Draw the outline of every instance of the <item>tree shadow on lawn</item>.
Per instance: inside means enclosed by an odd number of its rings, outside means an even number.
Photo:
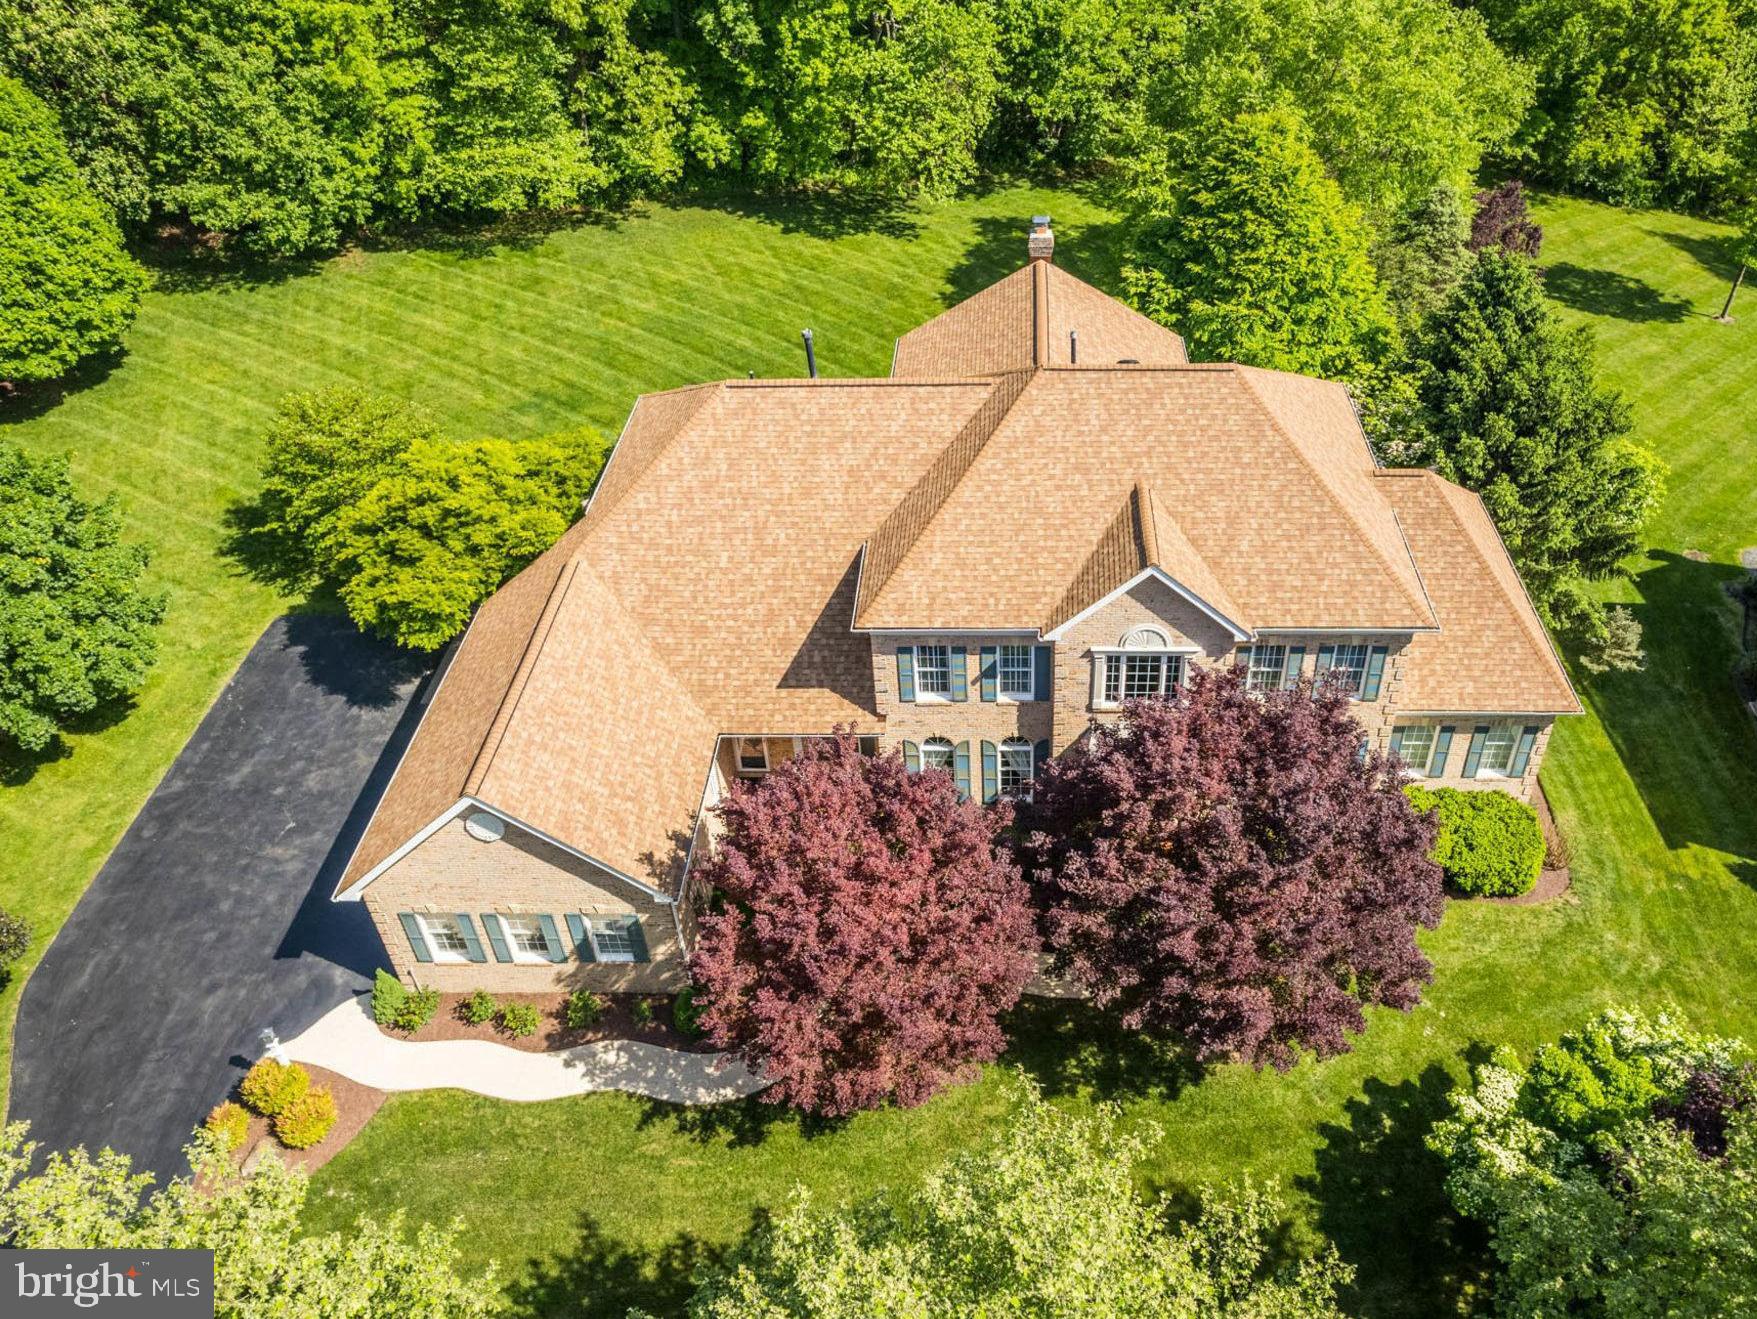
[[[779,1129],[790,1128],[807,1141],[835,1135],[847,1128],[851,1118],[828,1118],[802,1113],[783,1103],[767,1101],[758,1095],[739,1100],[701,1105],[681,1105],[650,1098],[645,1100],[637,1125],[638,1129],[657,1128],[683,1135],[698,1143],[724,1143],[729,1149],[760,1145]]]
[[[1662,292],[1643,280],[1620,272],[1588,269],[1569,263],[1560,263],[1543,268],[1543,289],[1551,297],[1567,306],[1586,313],[1634,322],[1680,321],[1695,312],[1687,300]]]
[[[0,381],[0,425],[26,422],[50,412],[68,398],[102,383],[127,359],[127,349],[121,347],[87,357],[65,374],[53,380],[10,384]]]
[[[1027,264],[1026,244],[1030,215],[979,218],[975,221],[976,239],[950,271],[942,301],[949,307],[984,289]],[[1121,270],[1118,248],[1120,224],[1113,221],[1058,223],[1050,216],[1056,239],[1054,263],[1070,273],[1112,295],[1120,294]]]
[[[1750,807],[1757,794],[1757,728],[1738,698],[1731,672],[1737,656],[1737,613],[1722,586],[1744,574],[1740,567],[1695,560],[1671,550],[1647,550],[1647,564],[1633,575],[1643,600],[1628,606],[1641,624],[1649,663],[1641,672],[1575,673],[1583,700],[1595,709],[1667,847],[1675,851],[1695,843],[1749,862],[1757,858],[1757,815]],[[1734,867],[1748,877],[1751,866]]]
[[[1101,1100],[1174,1099],[1185,1087],[1201,1080],[1205,1069],[1177,1042],[1123,1029],[1111,1015],[1082,1000],[1026,998],[1002,1021],[1010,1042],[1003,1060],[1021,1068],[1049,1096],[1088,1093]]]
[[[1671,230],[1644,227],[1642,232],[1657,237],[1692,257],[1704,270],[1730,285],[1738,270],[1738,263],[1732,255],[1732,239],[1730,235],[1705,235],[1687,234]]]
[[[708,1244],[690,1232],[682,1232],[651,1250],[612,1240],[591,1215],[580,1216],[576,1246],[564,1256],[553,1261],[533,1261],[530,1271],[507,1289],[513,1314],[522,1319],[622,1319],[634,1305],[657,1315],[679,1314],[694,1290],[697,1271],[719,1264],[728,1252],[726,1247]],[[746,1236],[766,1224],[767,1214],[754,1209]]]
[[[75,754],[73,748],[62,736],[56,736],[43,748],[33,751],[24,750],[7,739],[0,739],[0,787],[18,787],[29,783],[42,766],[64,760]],[[124,696],[100,705],[87,713],[64,720],[60,726],[63,733],[81,735],[103,732],[121,723],[135,710],[137,702],[134,696]]]
[[[1445,1067],[1433,1062],[1418,1077],[1395,1084],[1368,1078],[1362,1093],[1344,1104],[1345,1122],[1320,1125],[1315,1174],[1295,1182],[1317,1202],[1317,1228],[1356,1270],[1356,1281],[1341,1299],[1344,1312],[1370,1319],[1459,1313],[1464,1294],[1480,1295],[1487,1272],[1487,1237],[1478,1225],[1456,1214],[1444,1190],[1445,1165],[1424,1143],[1435,1120],[1445,1115],[1455,1080]]]
[[[677,202],[719,211],[776,227],[784,233],[831,239],[868,234],[909,241],[920,236],[923,226],[913,204],[905,199],[831,189],[800,189],[766,196],[740,189],[678,197]]]

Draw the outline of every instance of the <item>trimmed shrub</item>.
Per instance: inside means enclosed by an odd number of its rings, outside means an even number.
[[[381,968],[376,971],[372,993],[372,1009],[375,1021],[382,1027],[396,1025],[409,992],[405,986],[387,970]]]
[[[654,1019],[654,1011],[650,1000],[643,998],[638,998],[631,1004],[630,1013],[632,1022],[638,1028],[645,1028],[651,1025]]]
[[[440,995],[436,989],[425,988],[409,991],[396,1013],[393,1024],[395,1028],[408,1033],[416,1032],[435,1015],[439,1005]]]
[[[1431,859],[1442,867],[1448,885],[1467,895],[1512,896],[1529,892],[1541,873],[1547,847],[1535,809],[1500,790],[1429,789],[1412,783],[1404,789],[1413,805],[1422,812],[1434,811],[1440,824]]]
[[[236,1150],[242,1145],[248,1134],[248,1113],[241,1105],[226,1100],[210,1111],[205,1123],[206,1130],[217,1138],[227,1151]]]
[[[0,908],[0,973],[23,957],[28,950],[31,938],[31,925],[25,919]]]
[[[483,1025],[493,1020],[500,1011],[500,1006],[497,1000],[484,990],[478,989],[458,1005],[458,1014],[461,1019],[472,1025]]]
[[[572,1029],[583,1029],[597,1024],[603,1014],[603,1001],[597,994],[582,987],[571,992],[566,1001],[563,1012],[566,1025]]]
[[[303,1097],[310,1087],[309,1073],[297,1063],[283,1064],[265,1057],[253,1066],[240,1084],[240,1098],[247,1107],[264,1116],[275,1117]]]
[[[503,1006],[500,1011],[501,1028],[514,1037],[523,1037],[535,1034],[541,1023],[541,1017],[537,1007],[527,1003],[512,1003]]]
[[[292,1149],[306,1149],[319,1143],[332,1129],[337,1119],[337,1112],[333,1097],[328,1089],[320,1087],[309,1091],[283,1109],[274,1121],[275,1134],[283,1144]]]
[[[673,1024],[680,1034],[690,1039],[700,1038],[702,1031],[700,1020],[702,1010],[695,1001],[693,987],[687,987],[675,997],[673,1011]]]

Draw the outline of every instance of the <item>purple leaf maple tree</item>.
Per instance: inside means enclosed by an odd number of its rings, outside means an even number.
[[[1467,245],[1472,252],[1494,247],[1535,260],[1541,247],[1542,227],[1530,218],[1526,193],[1520,180],[1510,178],[1494,188],[1478,192],[1475,196],[1476,208]]]
[[[1237,672],[1198,671],[1179,699],[1132,702],[1119,723],[1095,727],[1086,740],[1043,769],[1020,818],[1020,857],[1045,906],[1044,927],[1057,967],[1118,1012],[1125,1027],[1176,1034],[1204,1061],[1238,1060],[1285,1070],[1306,1050],[1322,1058],[1347,1051],[1349,1035],[1364,1030],[1363,1004],[1414,1007],[1432,970],[1415,939],[1417,927],[1437,925],[1443,906],[1440,869],[1428,859],[1435,823],[1410,807],[1388,758],[1360,755],[1362,735],[1344,694],[1306,684],[1284,693],[1250,694]]]
[[[716,895],[715,909],[704,916],[691,963],[705,1033],[776,1084],[763,1095],[819,1115],[839,1116],[885,1104],[917,1105],[999,1055],[1006,1044],[996,1017],[1014,1004],[1034,969],[1037,941],[1027,888],[1010,856],[994,840],[1006,814],[960,798],[949,773],[908,773],[899,755],[864,756],[855,738],[841,732],[834,739],[817,739],[758,782],[737,784],[717,808],[725,828],[701,873]]]

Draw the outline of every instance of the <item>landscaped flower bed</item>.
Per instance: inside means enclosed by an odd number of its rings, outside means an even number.
[[[601,1041],[632,1040],[690,1052],[713,1052],[713,1046],[703,1040],[684,1037],[673,1024],[674,995],[598,994],[601,1009],[595,1024],[572,1027],[566,1024],[568,993],[561,991],[537,994],[492,994],[499,1010],[485,1020],[470,1021],[464,1008],[473,995],[461,993],[442,993],[436,1013],[413,1033],[388,1028],[384,1032],[394,1038],[419,1042],[450,1040],[484,1040],[531,1052],[550,1052]],[[517,1036],[507,1029],[505,1008],[535,1008],[539,1020],[534,1032]],[[650,1005],[650,1021],[638,1021],[640,1001]]]

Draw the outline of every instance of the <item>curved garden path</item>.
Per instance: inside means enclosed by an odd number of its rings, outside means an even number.
[[[386,1036],[371,1018],[369,996],[363,995],[337,1006],[283,1046],[290,1059],[326,1068],[375,1089],[390,1091],[456,1088],[503,1100],[537,1101],[607,1090],[621,1090],[676,1104],[701,1105],[730,1101],[752,1095],[769,1084],[726,1055],[682,1052],[638,1041],[603,1041],[551,1053],[534,1053],[487,1041],[402,1041]]]

